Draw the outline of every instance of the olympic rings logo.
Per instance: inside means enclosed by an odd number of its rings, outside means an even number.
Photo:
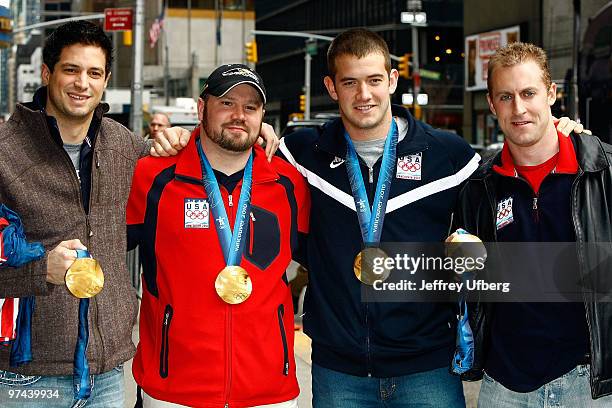
[[[399,161],[398,165],[403,171],[414,172],[418,171],[421,167],[420,163],[413,163],[405,161]]]
[[[202,210],[187,210],[185,213],[186,217],[191,219],[202,220],[208,217],[209,213],[208,210],[204,209]]]
[[[510,208],[506,208],[498,211],[497,219],[501,219],[506,217],[511,214],[512,210]]]

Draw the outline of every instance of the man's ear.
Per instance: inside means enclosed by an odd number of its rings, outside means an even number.
[[[112,73],[113,72],[109,72],[108,77],[107,75],[105,82],[104,87],[105,89],[108,85],[108,83],[111,77]]]
[[[397,88],[398,83],[399,73],[396,69],[392,69],[389,75],[389,94],[394,94]]]
[[[204,119],[204,110],[206,102],[200,97],[198,100],[197,106],[198,108],[198,118],[201,123]]]
[[[46,86],[49,84],[49,80],[51,73],[51,72],[47,65],[43,63],[41,67],[41,77],[42,85]]]
[[[496,115],[495,107],[494,106],[491,98],[489,93],[487,93],[487,101],[491,112],[495,115]]]
[[[338,101],[338,96],[335,87],[333,79],[329,76],[325,76],[324,80],[324,84],[330,96],[334,101]]]
[[[556,101],[557,86],[556,83],[552,82],[550,87],[548,91],[547,98],[549,106],[553,106]]]

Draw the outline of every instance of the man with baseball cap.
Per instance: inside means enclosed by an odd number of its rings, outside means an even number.
[[[296,408],[299,391],[293,354],[293,306],[285,272],[300,239],[307,231],[310,200],[305,181],[291,165],[275,156],[269,163],[262,148],[255,144],[262,124],[266,94],[262,80],[257,73],[244,65],[230,64],[217,68],[208,78],[198,101],[199,128],[195,129],[187,146],[176,156],[154,160],[142,159],[137,164],[127,210],[128,238],[130,247],[140,244],[144,284],[140,323],[140,340],[133,366],[134,377],[143,391],[143,407],[208,406],[255,407]]]

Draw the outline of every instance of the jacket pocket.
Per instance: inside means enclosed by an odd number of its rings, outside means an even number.
[[[280,253],[281,243],[281,233],[279,221],[276,215],[264,209],[252,205],[251,210],[252,215],[249,226],[249,233],[247,236],[247,242],[245,247],[244,256],[247,260],[257,266],[259,269],[264,270],[270,266]]]
[[[167,304],[165,308],[163,318],[161,330],[161,337],[160,360],[160,376],[165,379],[168,375],[168,367],[169,345],[169,341],[168,339],[170,326],[173,314],[173,310],[171,305]]]
[[[284,313],[284,305],[280,304],[278,307],[277,312],[278,319],[280,332],[283,346],[283,375],[288,377],[289,371],[289,359],[287,341],[285,329],[283,321]]]

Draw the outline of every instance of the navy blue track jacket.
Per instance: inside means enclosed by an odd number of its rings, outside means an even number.
[[[346,145],[342,121],[338,119],[327,124],[323,130],[306,129],[295,132],[281,140],[280,151],[308,180],[311,192],[310,230],[307,241],[307,266],[310,276],[306,297],[304,323],[305,331],[313,340],[312,360],[315,364],[352,375],[384,378],[431,370],[449,365],[454,347],[455,312],[452,305],[439,303],[366,303],[361,300],[360,284],[353,272],[353,260],[362,247],[362,240],[346,168]],[[467,179],[478,166],[479,157],[463,139],[453,134],[435,129],[414,119],[406,109],[393,105],[393,115],[407,121],[407,133],[397,144],[397,159],[381,238],[381,242],[441,242],[448,236],[459,185]],[[372,171],[360,160],[363,178],[371,205],[382,159],[378,159]],[[403,165],[409,156],[420,157],[421,167],[417,169]]]

